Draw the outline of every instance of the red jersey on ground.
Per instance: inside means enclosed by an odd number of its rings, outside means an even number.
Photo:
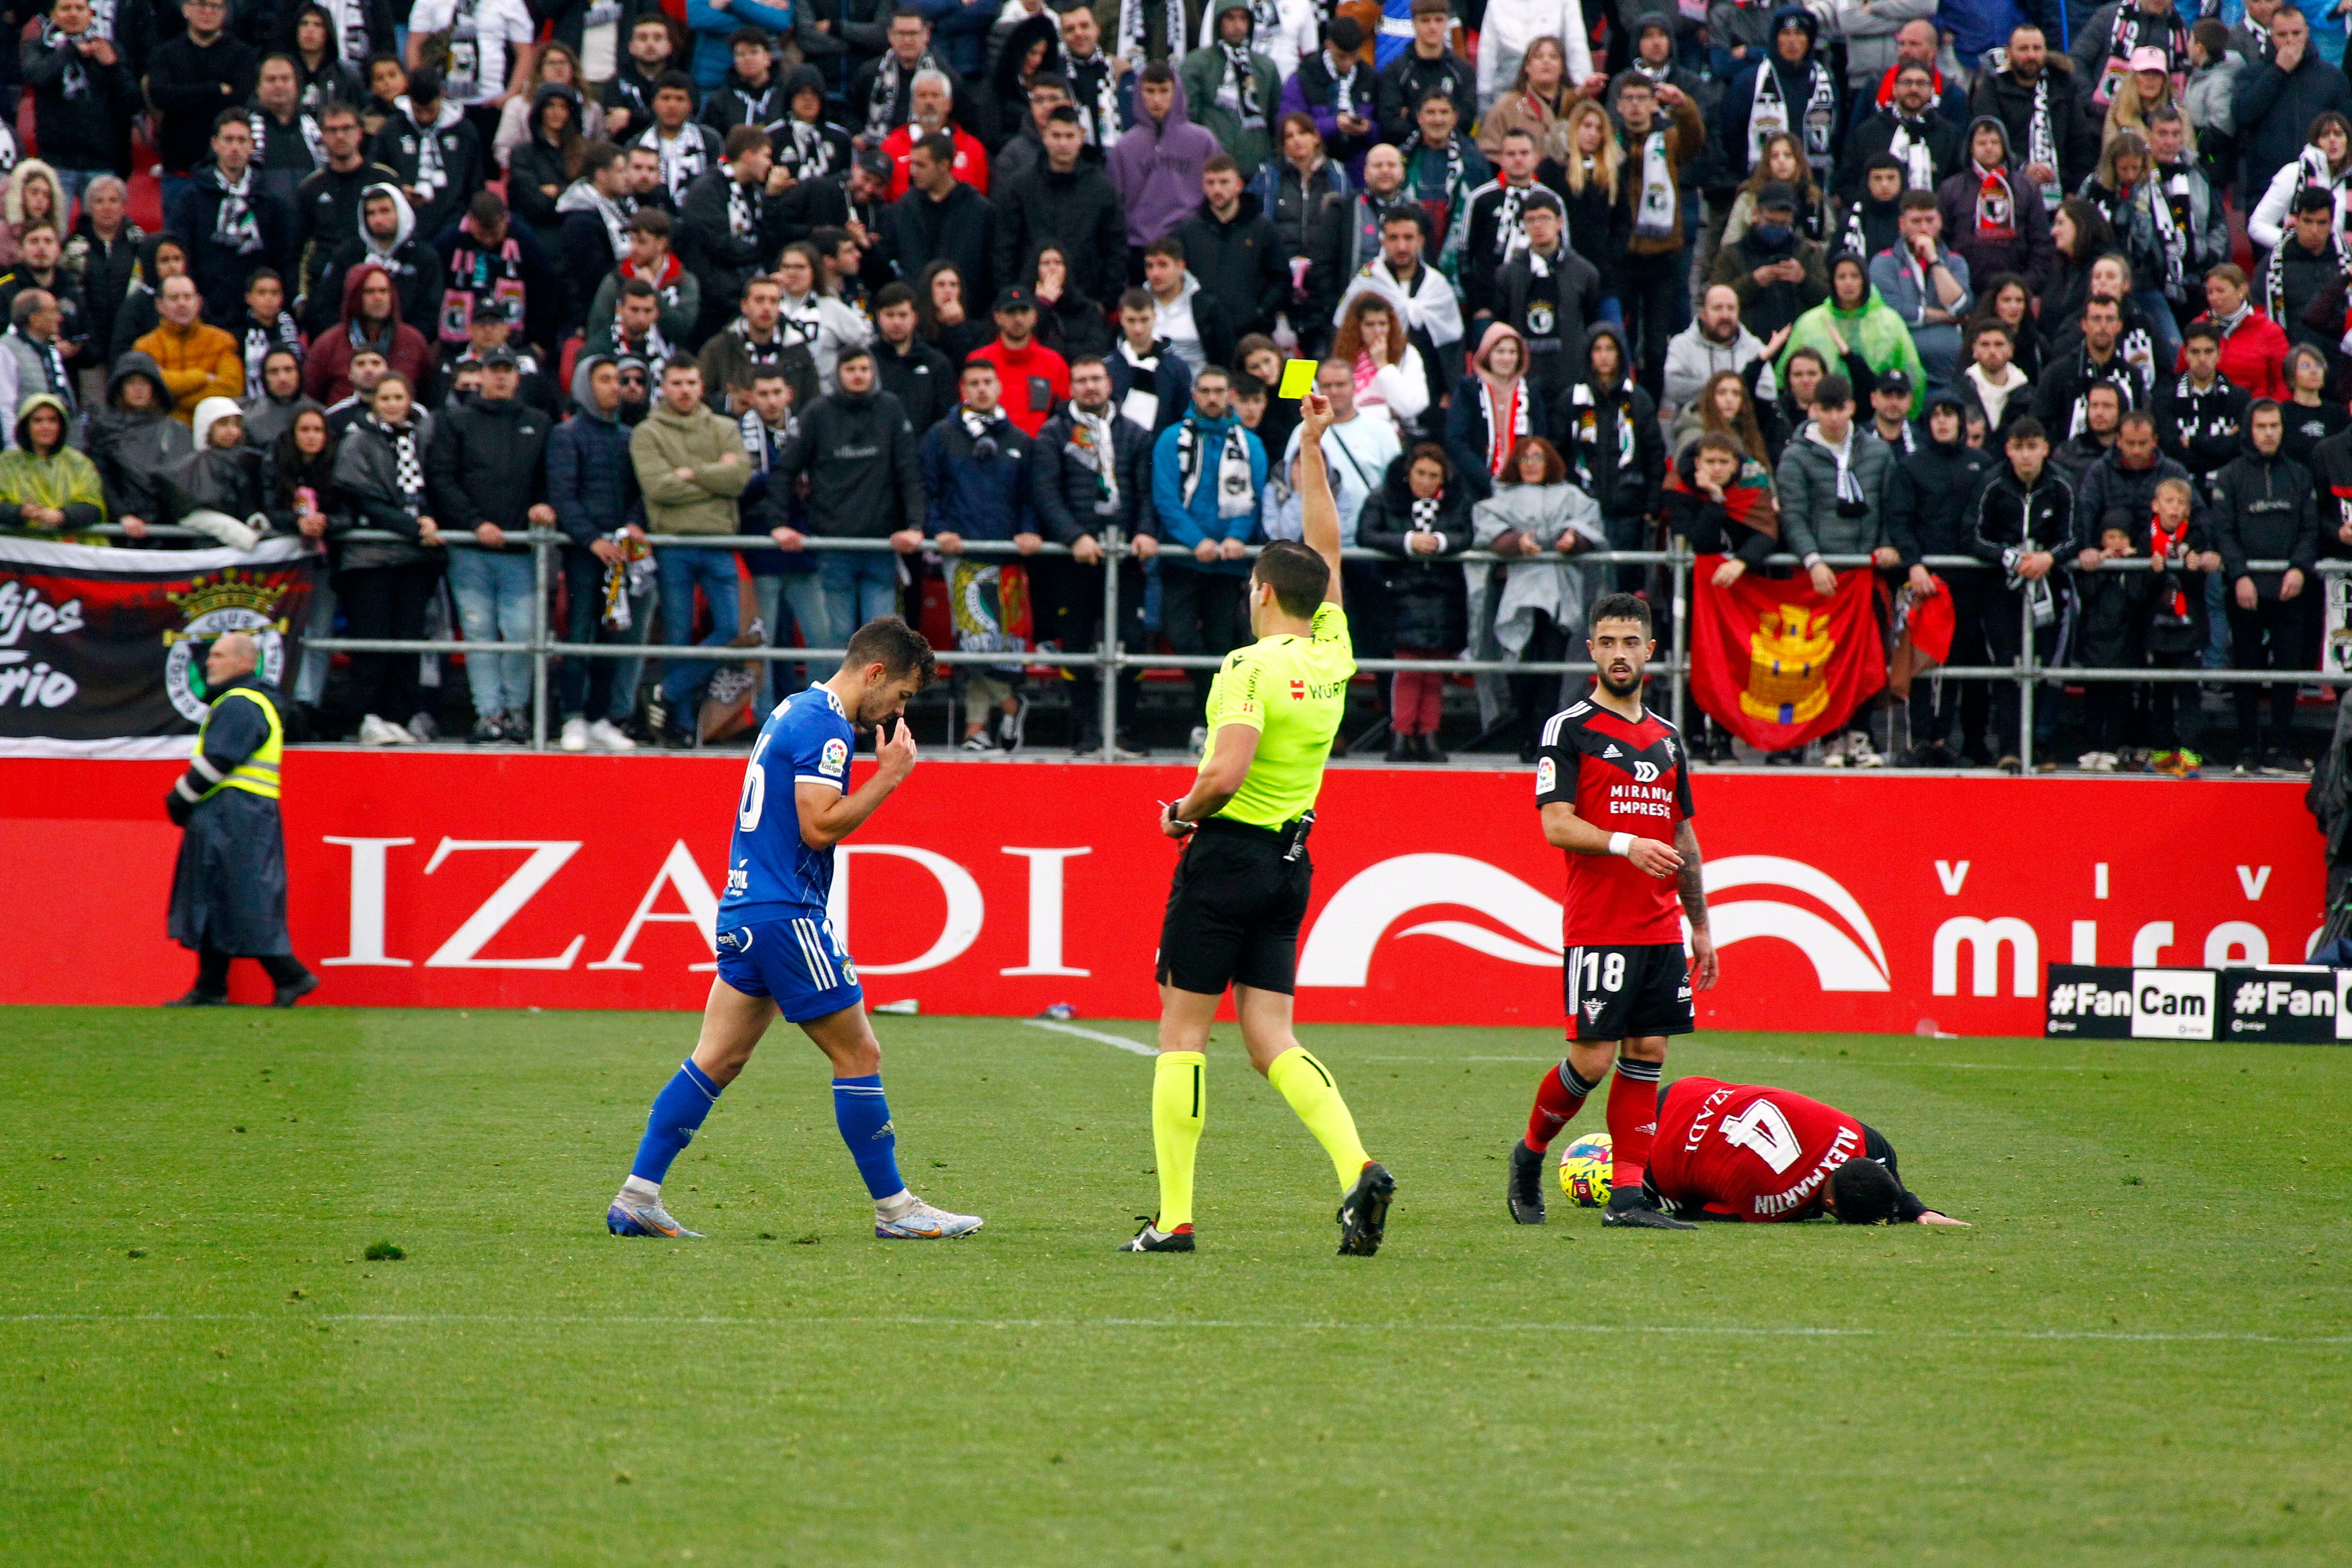
[[[1803,1219],[1818,1214],[1830,1174],[1848,1161],[1864,1155],[1865,1134],[1861,1123],[1847,1113],[1793,1091],[1692,1077],[1675,1080],[1664,1099],[1647,1170],[1649,1184],[1667,1202],[1759,1223]]]
[[[1552,717],[1543,731],[1537,768],[1537,803],[1568,802],[1582,819],[1611,834],[1622,831],[1672,845],[1679,823],[1694,815],[1682,741],[1675,726],[1645,709],[1638,721],[1628,721],[1587,697]],[[1624,857],[1568,854],[1563,946],[1681,944],[1681,909],[1675,878],[1651,878]]]

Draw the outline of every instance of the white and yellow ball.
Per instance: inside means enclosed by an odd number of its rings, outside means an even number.
[[[1580,1207],[1595,1208],[1606,1206],[1610,1196],[1613,1152],[1612,1140],[1607,1132],[1595,1132],[1579,1138],[1567,1149],[1559,1164],[1562,1189],[1567,1197]]]

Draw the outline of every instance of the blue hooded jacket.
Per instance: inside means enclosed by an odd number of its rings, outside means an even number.
[[[1247,574],[1251,564],[1248,560],[1218,563],[1203,567],[1189,557],[1202,540],[1221,541],[1229,537],[1247,542],[1256,531],[1258,511],[1266,481],[1267,463],[1264,448],[1254,432],[1241,431],[1250,469],[1253,503],[1247,514],[1230,517],[1218,516],[1215,460],[1228,432],[1236,429],[1239,421],[1231,415],[1212,421],[1194,409],[1159,436],[1153,447],[1152,497],[1163,547],[1182,552],[1181,565],[1236,575]],[[1181,434],[1188,426],[1197,431],[1204,466],[1213,470],[1202,475],[1187,506],[1179,457]]]
[[[730,0],[728,8],[714,7],[708,0],[687,0],[687,22],[695,37],[690,71],[699,93],[705,95],[722,85],[733,65],[731,36],[747,27],[762,27],[776,40],[773,48],[780,52],[793,38],[796,23],[791,0],[779,5],[765,5],[757,0]]]

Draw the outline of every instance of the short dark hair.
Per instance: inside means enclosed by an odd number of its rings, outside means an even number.
[[[2297,217],[2307,212],[2333,214],[2334,208],[2334,198],[2330,192],[2311,186],[2305,186],[2297,191],[2291,204],[2291,210]]]
[[[680,352],[674,354],[661,365],[664,377],[672,373],[691,372],[699,376],[702,371],[698,362],[694,356]]]
[[[1076,108],[1067,103],[1055,105],[1048,112],[1046,117],[1048,124],[1065,124],[1083,128],[1083,122]]]
[[[872,361],[874,357],[872,350],[862,344],[843,348],[837,355],[835,364],[836,373],[841,365],[856,360]],[[782,374],[780,369],[776,374]]]
[[[671,69],[663,72],[654,80],[652,96],[657,97],[662,91],[676,90],[685,93],[691,103],[698,96],[693,78],[684,71]]]
[[[614,142],[602,140],[588,143],[583,150],[581,161],[582,177],[589,177],[616,163],[624,161],[626,155],[623,148]]]
[[[250,110],[240,107],[223,108],[216,115],[211,128],[211,134],[217,134],[219,131],[233,125],[245,127],[250,130]]]
[[[1587,616],[1587,626],[1595,629],[1603,619],[1629,619],[1637,622],[1643,628],[1645,637],[1654,637],[1654,626],[1651,606],[1645,599],[1631,593],[1616,592],[1602,596],[1592,606]]]
[[[2182,330],[2183,350],[2190,340],[2201,340],[2212,342],[2218,347],[2221,339],[2219,331],[2210,322],[2195,322]]]
[[[755,47],[764,50],[772,47],[772,37],[763,29],[757,26],[745,26],[738,29],[730,35],[728,41],[730,51],[735,47]]]
[[[315,115],[315,122],[322,128],[327,120],[337,118],[348,118],[357,122],[360,117],[358,109],[351,103],[339,100],[331,100],[320,107]]]
[[[1029,91],[1033,94],[1040,89],[1051,89],[1068,95],[1072,91],[1067,79],[1060,73],[1049,70],[1041,70],[1029,79]]]
[[[1202,166],[1202,174],[1232,173],[1238,174],[1239,167],[1236,162],[1231,155],[1221,153],[1207,158]]]
[[[1888,170],[1902,175],[1906,173],[1906,165],[1902,161],[1886,153],[1880,153],[1867,160],[1864,166],[1865,174],[1882,170]]]
[[[757,125],[744,122],[730,129],[723,144],[724,156],[731,163],[749,151],[772,144],[770,134]]]
[[[917,674],[919,689],[936,681],[938,670],[934,652],[926,639],[899,616],[884,616],[867,622],[852,634],[845,644],[843,668],[855,668],[879,662],[889,679]]]
[[[1156,312],[1156,305],[1153,298],[1148,290],[1139,287],[1133,287],[1122,291],[1116,302],[1117,309],[1121,311],[1135,310]]]
[[[1164,58],[1149,62],[1138,74],[1138,85],[1171,84],[1175,81],[1175,73]]]
[[[409,96],[412,103],[434,103],[440,100],[444,87],[442,73],[431,66],[424,66],[408,74]]]
[[[1078,353],[1068,362],[1068,369],[1072,372],[1087,365],[1094,365],[1108,370],[1108,362],[1101,355],[1094,353]]]
[[[468,202],[468,216],[476,225],[488,226],[502,222],[509,216],[507,205],[498,193],[485,188],[475,193]]]
[[[1906,190],[1897,201],[1898,213],[1906,214],[1910,212],[1922,210],[1932,211],[1939,210],[1937,195],[1933,191],[1915,190]]]
[[[1828,373],[1817,383],[1812,405],[1817,408],[1825,407],[1833,408],[1849,405],[1853,401],[1853,391],[1851,384],[1845,376]]]
[[[2265,397],[2253,400],[2249,405],[2246,417],[2249,429],[2254,417],[2265,412],[2283,416],[2281,405],[2277,400]]]
[[[247,293],[257,284],[265,279],[283,285],[283,279],[276,269],[266,266],[255,268],[247,274],[243,287]],[[33,227],[41,226],[37,219],[35,224],[27,226],[27,233]]]
[[[1153,241],[1146,246],[1143,253],[1146,259],[1155,257],[1164,257],[1171,258],[1181,263],[1186,260],[1185,249],[1181,241],[1171,235]]]
[[[1389,209],[1381,217],[1381,228],[1402,224],[1408,224],[1425,235],[1426,229],[1423,214],[1418,207],[1407,206],[1399,206]]]
[[[1322,556],[1297,541],[1277,540],[1263,546],[1253,567],[1252,579],[1272,589],[1276,604],[1285,614],[1299,617],[1313,617],[1329,587],[1329,565]]]
[[[1902,1187],[1892,1173],[1878,1160],[1865,1157],[1851,1159],[1832,1173],[1827,1188],[1834,1203],[1834,1216],[1840,1223],[1856,1225],[1879,1225],[1894,1219],[1898,1212]]]
[[[2126,427],[2145,429],[2154,436],[2157,432],[2157,422],[2154,414],[2150,410],[2136,408],[2124,412],[2119,418],[2117,427],[2119,431]],[[2122,392],[2117,388],[2119,398]]]
[[[993,376],[1000,376],[999,366],[993,362],[976,352],[965,359],[959,369],[959,380],[975,372],[982,372]]]
[[[658,207],[648,206],[640,209],[632,215],[626,226],[629,232],[641,233],[667,240],[673,232],[673,223],[668,214]]]
[[[621,299],[658,299],[658,292],[653,283],[644,278],[631,277],[621,284],[618,294]]]
[[[913,290],[904,281],[893,280],[876,292],[872,299],[871,307],[877,316],[881,311],[899,306],[915,307],[916,300]]]
[[[956,155],[956,149],[953,138],[942,132],[927,134],[917,141],[909,151],[909,156],[915,151],[924,152],[936,163],[952,168]]]
[[[2005,445],[2013,446],[2036,441],[2046,444],[2048,440],[2047,431],[2036,416],[2028,415],[2019,418],[2010,428],[2005,438]]]

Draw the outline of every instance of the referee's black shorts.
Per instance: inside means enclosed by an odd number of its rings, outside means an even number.
[[[1166,906],[1156,967],[1158,983],[1188,992],[1216,996],[1234,984],[1286,994],[1295,993],[1297,938],[1309,902],[1312,868],[1298,828],[1268,829],[1213,817],[1202,823],[1187,842],[1177,865]]]

